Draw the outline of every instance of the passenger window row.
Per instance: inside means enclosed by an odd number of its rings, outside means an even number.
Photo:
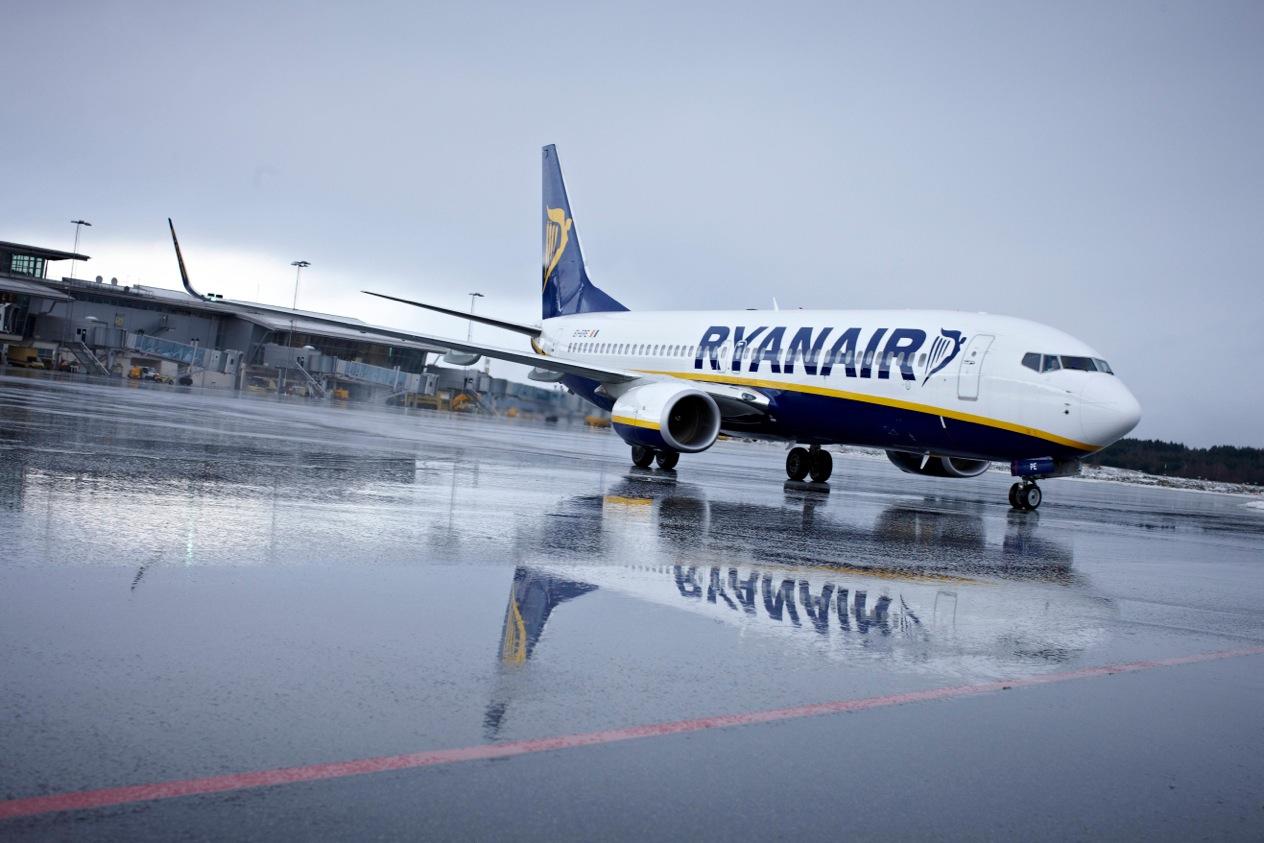
[[[612,343],[568,343],[567,352],[593,354],[608,354],[638,356],[679,357],[691,358],[695,356],[696,347],[679,345]]]
[[[610,343],[569,343],[566,350],[571,353],[686,358],[696,358],[697,346],[648,344]],[[809,353],[802,362],[813,365],[822,362],[849,367],[860,365],[867,368],[873,365],[875,358],[874,351],[867,352],[863,357],[853,349],[833,355],[832,361],[829,354],[821,354],[819,362],[815,353]],[[886,353],[883,358],[886,366],[898,368],[915,363],[913,355],[902,352],[898,354]],[[753,358],[755,349],[744,345],[738,352],[739,360],[747,361]],[[722,361],[729,360],[729,346],[723,346],[715,350],[716,359]],[[926,354],[922,353],[917,359],[917,365],[924,366],[926,362]],[[1027,366],[1027,357],[1023,362]]]
[[[1022,365],[1037,372],[1047,372],[1062,369],[1095,372],[1100,372],[1113,375],[1113,371],[1107,362],[1102,359],[1082,356],[1042,354],[1031,352],[1025,354],[1022,360]]]

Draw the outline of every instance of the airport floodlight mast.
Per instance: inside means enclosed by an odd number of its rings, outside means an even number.
[[[75,225],[75,234],[72,252],[77,255],[81,228],[84,226],[92,227],[92,223],[82,219],[71,220],[71,224]],[[70,266],[70,276],[73,280],[75,276],[75,270],[77,258],[72,258]]]
[[[309,261],[303,260],[292,261],[290,265],[296,268],[296,275],[292,307],[293,311],[297,309],[297,300],[302,269],[311,265]]]
[[[480,292],[471,292],[468,294],[471,298],[470,315],[474,315],[476,300],[485,296]],[[470,373],[469,375],[470,366],[467,365],[464,380],[466,391],[474,391],[471,387]],[[468,324],[467,331],[467,343],[472,340],[472,336],[473,320],[471,319]]]
[[[473,316],[475,308],[475,300],[478,298],[484,297],[484,294],[477,292],[472,292],[468,294],[471,298],[470,315]],[[467,329],[467,343],[472,339],[472,334],[473,320],[470,320]]]
[[[297,300],[302,269],[311,265],[309,261],[303,260],[292,261],[290,265],[296,268],[294,291],[292,306],[292,310],[297,311]],[[294,320],[292,317],[291,322],[290,336],[287,342],[287,346],[293,346]]]

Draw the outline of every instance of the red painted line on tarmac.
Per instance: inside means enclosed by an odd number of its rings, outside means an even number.
[[[517,741],[311,765],[14,799],[0,802],[0,820],[75,810],[84,810],[178,797],[218,793],[479,760],[487,760],[660,736],[881,708],[890,706],[979,695],[1004,690],[1248,656],[1264,654],[1264,646],[1153,660],[1145,660],[1029,677],[761,711],[698,718],[548,738]]]

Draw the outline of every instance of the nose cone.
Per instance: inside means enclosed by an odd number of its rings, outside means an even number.
[[[1104,447],[1118,440],[1135,428],[1141,418],[1141,406],[1128,388],[1116,377],[1094,373],[1081,395],[1082,407],[1081,413],[1084,437],[1087,442]]]

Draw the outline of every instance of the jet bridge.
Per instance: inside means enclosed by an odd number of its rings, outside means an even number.
[[[124,342],[125,347],[138,353],[183,364],[196,369],[234,374],[240,363],[242,352],[234,349],[216,349],[164,339],[141,333],[128,333]]]

